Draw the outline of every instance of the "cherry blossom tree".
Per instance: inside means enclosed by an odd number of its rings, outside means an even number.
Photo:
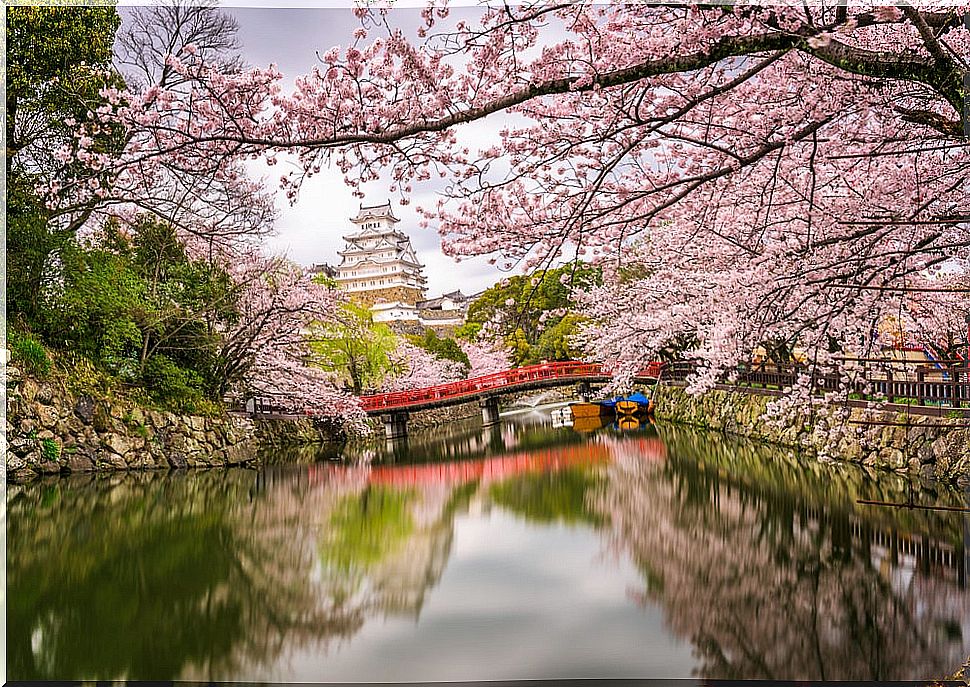
[[[452,255],[489,255],[501,266],[531,269],[583,256],[603,264],[605,282],[585,306],[594,320],[584,336],[592,356],[632,366],[678,337],[696,342],[688,353],[706,364],[696,383],[701,388],[749,357],[762,341],[798,343],[813,364],[831,365],[833,352],[872,348],[874,325],[899,306],[898,284],[942,265],[961,271],[970,259],[966,187],[970,166],[966,114],[970,30],[964,22],[967,8],[810,4],[798,6],[674,6],[529,3],[450,15],[446,8],[427,7],[417,41],[408,41],[387,10],[355,10],[363,23],[351,45],[324,52],[321,66],[297,80],[293,93],[284,93],[275,67],[232,73],[191,50],[165,60],[183,85],[122,94],[108,90],[102,125],[124,127],[131,141],[123,154],[108,161],[90,153],[94,165],[60,189],[61,197],[132,195],[161,174],[202,170],[227,190],[245,184],[238,161],[264,155],[271,164],[285,155],[297,164],[279,182],[292,199],[304,177],[335,164],[355,190],[378,177],[389,177],[405,202],[413,187],[438,175],[449,182],[440,205],[423,211]],[[507,115],[491,146],[476,151],[461,145],[461,126],[500,113]],[[83,130],[78,137],[76,157],[86,152]]]
[[[277,405],[299,412],[305,412],[330,418],[342,425],[347,432],[366,434],[365,415],[353,395],[338,390],[332,375],[309,363],[312,355],[309,342],[309,331],[313,325],[333,319],[342,300],[334,290],[316,282],[305,270],[280,258],[267,258],[254,249],[246,253],[224,256],[224,263],[238,289],[237,314],[234,324],[220,332],[222,343],[219,353],[220,367],[218,373],[223,381],[225,392],[242,399],[251,395],[268,396]]]
[[[169,66],[166,59],[170,54],[180,59],[196,53],[226,72],[240,71],[243,66],[238,38],[238,24],[232,16],[219,9],[215,1],[189,3],[184,0],[168,0],[160,3],[129,8],[124,21],[116,36],[115,65],[124,74],[129,87],[136,90],[154,85],[164,88],[180,85],[178,75]]]
[[[460,346],[467,356],[471,365],[466,376],[472,378],[506,371],[514,366],[507,349],[498,344],[490,343],[459,341]]]
[[[272,231],[276,215],[274,194],[266,191],[263,181],[250,179],[243,159],[230,150],[184,150],[181,154],[161,155],[152,140],[169,122],[144,111],[131,111],[131,119],[112,117],[115,110],[140,101],[151,101],[161,108],[173,92],[193,103],[195,86],[172,66],[180,59],[205,60],[223,74],[237,74],[242,68],[234,18],[210,4],[188,5],[182,0],[169,0],[157,5],[130,9],[117,36],[114,65],[126,81],[126,87],[118,87],[116,73],[99,92],[102,100],[82,122],[70,117],[63,123],[74,129],[75,137],[51,151],[56,164],[50,165],[37,178],[38,190],[46,197],[51,221],[67,231],[89,230],[111,218],[131,222],[135,216],[148,213],[176,227],[184,235],[223,245],[259,238]],[[79,162],[85,170],[79,178],[75,167]],[[133,155],[139,157],[133,165],[127,165]],[[198,118],[202,111],[191,113],[189,118]]]
[[[428,387],[460,380],[465,376],[465,366],[458,362],[438,357],[422,348],[402,339],[392,356],[399,372],[385,380],[385,391],[401,391]]]

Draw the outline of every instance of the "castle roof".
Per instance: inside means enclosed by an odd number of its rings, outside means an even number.
[[[366,206],[360,205],[358,216],[350,220],[355,223],[361,223],[369,219],[381,219],[385,218],[395,222],[401,221],[394,216],[390,200],[385,203],[380,205],[370,206]]]

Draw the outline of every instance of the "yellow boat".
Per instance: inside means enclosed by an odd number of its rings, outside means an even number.
[[[625,400],[621,400],[616,403],[617,412],[624,415],[632,415],[636,413],[640,410],[640,404],[635,401]]]
[[[574,421],[586,418],[595,418],[608,417],[610,414],[609,409],[603,407],[602,405],[593,403],[574,403],[569,405],[572,415]]]

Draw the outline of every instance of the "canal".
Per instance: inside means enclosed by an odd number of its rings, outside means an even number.
[[[495,428],[456,425],[395,446],[350,450],[350,464],[305,452],[275,452],[262,468],[55,478],[7,487],[7,679],[153,679],[303,681],[399,681],[611,677],[664,677],[883,680],[940,677],[957,669],[970,653],[970,594],[967,583],[970,518],[961,513],[863,506],[858,499],[966,506],[965,492],[843,465],[798,462],[784,450],[666,425],[622,433],[608,428],[587,434],[553,426],[548,410],[507,415]]]

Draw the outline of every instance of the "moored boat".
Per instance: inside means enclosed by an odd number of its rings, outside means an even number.
[[[569,407],[572,413],[573,420],[577,420],[583,418],[598,418],[612,414],[612,409],[599,403],[572,403]]]
[[[644,414],[649,414],[652,410],[651,402],[647,396],[640,392],[636,392],[625,397],[620,397],[613,400],[617,413],[625,415]]]
[[[616,408],[618,413],[625,415],[632,415],[636,413],[641,409],[639,405],[636,401],[625,399],[623,399],[616,402]]]

